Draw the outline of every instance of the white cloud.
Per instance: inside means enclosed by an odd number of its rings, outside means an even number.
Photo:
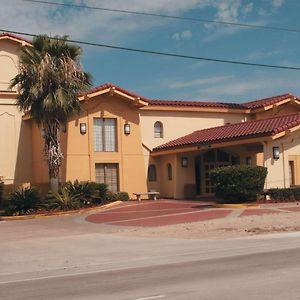
[[[247,2],[239,0],[215,0],[211,2],[212,7],[215,8],[216,12],[214,18],[215,21],[231,23],[243,23],[248,15],[253,11],[254,4],[251,2]],[[207,42],[215,40],[225,35],[230,35],[236,33],[241,29],[239,27],[235,26],[221,24],[217,24],[209,23],[210,24],[205,24],[205,28],[211,31],[211,34],[202,41]]]
[[[145,30],[169,22],[167,19],[150,17],[145,17],[87,9],[82,9],[35,3],[23,2],[15,0],[11,0],[1,5],[0,16],[0,28],[4,29],[38,34],[43,33],[54,35],[69,34],[72,38],[99,42],[124,41],[130,33]],[[183,12],[196,7],[203,7],[203,1],[199,0],[154,0],[150,1],[130,0],[126,1],[120,0],[116,0],[108,2],[103,0],[94,0],[88,1],[83,0],[75,2],[78,4],[85,4],[91,6],[106,7],[124,10],[131,10],[167,14],[179,14]],[[205,0],[204,6],[207,4]]]
[[[227,76],[216,76],[205,78],[195,79],[197,80],[184,81],[184,80],[168,82],[165,84],[168,88],[173,89],[178,89],[192,87],[207,85],[210,85],[226,81],[232,78],[231,74]]]
[[[175,33],[172,35],[172,39],[177,40],[175,41],[184,40],[188,40],[192,38],[192,36],[193,36],[191,31],[190,30],[186,30],[180,33]]]
[[[265,58],[270,57],[277,55],[281,53],[281,51],[277,50],[263,51],[265,50],[257,50],[247,55],[246,58],[248,60],[257,60]]]
[[[247,4],[243,7],[242,8],[241,10],[243,14],[247,14],[252,12],[253,10],[253,3],[251,2]]]
[[[275,7],[281,7],[284,3],[286,1],[282,0],[272,0],[272,5]]]
[[[270,16],[276,12],[285,2],[285,0],[272,0],[270,6],[266,8],[262,8],[262,7],[258,9],[258,15],[263,16],[263,17]]]
[[[208,95],[212,95],[215,97],[227,97],[240,96],[249,93],[257,92],[257,94],[264,95],[269,94],[269,96],[274,95],[274,91],[275,87],[280,87],[282,93],[289,91],[291,89],[295,89],[299,87],[299,83],[297,79],[292,79],[283,81],[282,78],[269,78],[263,77],[261,78],[234,78],[229,82],[223,84],[219,84],[215,86],[211,86],[201,89],[201,93]]]

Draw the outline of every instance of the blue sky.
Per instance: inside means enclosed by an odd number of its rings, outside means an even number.
[[[13,0],[6,4],[3,2],[0,13],[0,28],[4,29],[38,34],[43,33],[54,35],[68,34],[72,39],[91,42],[189,55],[267,64],[286,65],[300,67],[300,33],[243,28],[213,24],[209,24],[105,12],[87,9],[67,8],[24,2],[20,0]],[[233,102],[241,102],[290,92],[300,96],[300,71],[261,68],[156,56],[87,46],[83,46],[83,64],[85,69],[93,75],[95,85],[111,82],[149,98]],[[274,26],[300,29],[299,13],[300,9],[300,2],[296,0],[146,0],[87,1],[83,0],[67,1],[55,0],[62,3],[71,3],[113,8],[209,19],[220,21],[247,23],[266,26]]]

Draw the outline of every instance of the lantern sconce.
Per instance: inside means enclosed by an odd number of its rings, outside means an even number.
[[[86,135],[87,130],[86,123],[80,123],[80,134],[84,135],[85,133]]]
[[[280,152],[279,147],[273,147],[273,159],[277,160],[278,158],[279,160]]]
[[[131,132],[131,128],[129,123],[125,123],[124,126],[124,133],[125,135],[129,135]]]
[[[181,160],[181,164],[182,168],[187,168],[188,166],[188,158],[186,157],[182,157]]]

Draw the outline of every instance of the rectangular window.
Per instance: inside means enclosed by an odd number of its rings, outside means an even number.
[[[95,181],[98,183],[104,183],[108,185],[109,190],[113,192],[117,192],[119,189],[119,183],[118,168],[118,164],[113,163],[101,164],[103,163],[99,163],[95,164]]]
[[[99,152],[116,152],[117,150],[117,144],[116,123],[116,119],[110,118],[94,118],[94,151]]]

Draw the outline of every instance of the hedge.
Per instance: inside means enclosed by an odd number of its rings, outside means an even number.
[[[268,190],[267,193],[270,196],[271,200],[271,201],[280,202],[287,202],[300,201],[300,187],[293,187],[291,188],[273,188]]]
[[[232,166],[228,166],[214,169],[211,173],[211,178],[212,182],[215,186],[215,196],[219,202],[228,203],[237,203],[255,201],[257,197],[257,195],[263,192],[264,185],[267,174],[267,168],[259,166],[237,165]]]

